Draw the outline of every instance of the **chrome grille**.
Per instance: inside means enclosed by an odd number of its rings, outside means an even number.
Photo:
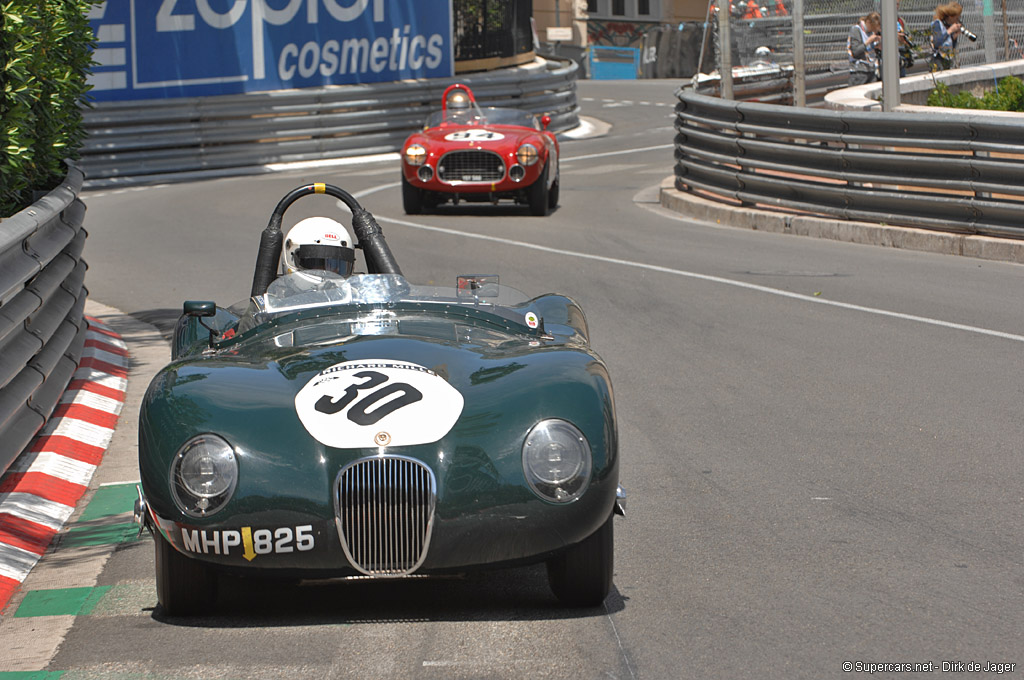
[[[425,558],[431,535],[436,496],[434,476],[430,469],[419,461],[399,456],[377,456],[352,462],[340,472],[335,485],[335,508],[337,529],[346,556],[354,567],[364,574],[381,577],[406,575],[415,571]]]
[[[505,172],[504,163],[499,155],[490,151],[478,150],[464,150],[451,152],[443,156],[438,165],[438,178],[444,182],[495,182],[503,179]]]

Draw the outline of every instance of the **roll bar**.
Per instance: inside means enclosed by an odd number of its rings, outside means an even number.
[[[312,183],[293,189],[280,200],[273,212],[266,228],[262,231],[250,296],[263,295],[276,276],[284,239],[281,228],[285,211],[300,198],[315,194],[325,194],[339,199],[352,211],[351,225],[359,248],[363,250],[369,274],[398,274],[402,273],[389,248],[379,225],[370,212],[364,209],[352,195],[337,186],[324,183]]]

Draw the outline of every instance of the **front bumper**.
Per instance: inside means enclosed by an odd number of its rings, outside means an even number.
[[[300,513],[270,510],[227,519],[222,523],[199,526],[160,516],[150,507],[140,487],[135,506],[134,518],[142,530],[159,531],[178,552],[228,571],[261,573],[304,578],[331,578],[351,576],[396,576],[442,574],[510,564],[538,562],[588,537],[602,525],[611,511],[624,516],[625,491],[611,481],[595,483],[581,499],[566,506],[556,506],[537,500],[496,507],[480,512],[447,513],[440,503],[432,523],[428,550],[412,573],[369,573],[363,568],[357,568],[339,530],[337,517],[311,516]]]

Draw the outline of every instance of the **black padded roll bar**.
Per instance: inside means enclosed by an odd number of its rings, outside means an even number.
[[[340,199],[352,211],[352,226],[358,245],[363,251],[369,274],[402,274],[385,240],[381,228],[370,212],[363,209],[349,193],[333,185],[321,183],[315,183],[296,188],[281,199],[271,216],[267,226],[262,232],[251,292],[252,296],[263,295],[276,276],[283,245],[281,226],[285,211],[298,199],[311,194],[325,194]]]

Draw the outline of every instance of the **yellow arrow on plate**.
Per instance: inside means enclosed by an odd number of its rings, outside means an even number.
[[[243,556],[246,560],[251,561],[256,557],[256,554],[253,547],[252,532],[250,527],[243,527],[241,531],[242,533],[243,543],[244,549]]]

